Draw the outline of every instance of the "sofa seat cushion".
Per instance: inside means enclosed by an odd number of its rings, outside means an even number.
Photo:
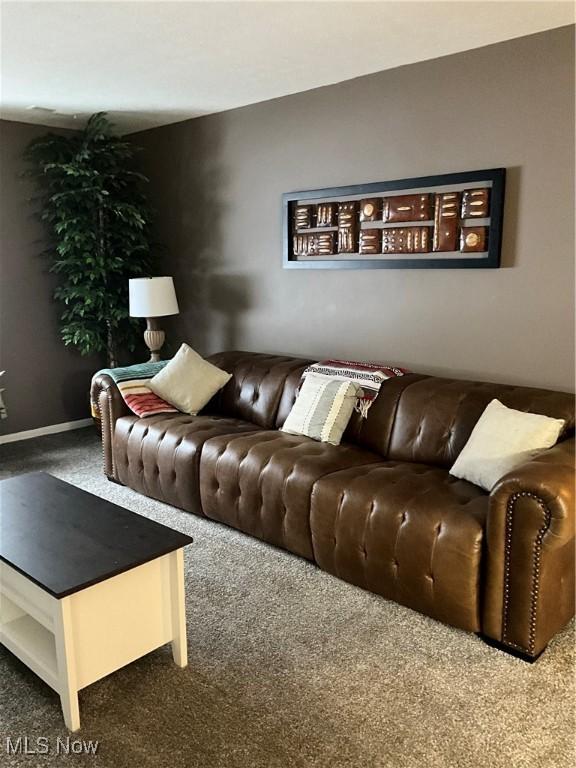
[[[259,430],[256,425],[237,419],[208,415],[164,414],[141,419],[135,416],[125,416],[117,420],[114,432],[113,455],[115,475],[121,483],[139,492],[190,512],[202,515],[199,492],[199,464],[200,454],[205,441],[216,435],[228,435]]]
[[[205,515],[275,545],[289,550],[305,558],[313,559],[313,555],[309,521],[311,492],[314,484],[321,477],[335,471],[380,462],[380,456],[349,445],[334,446],[327,443],[321,443],[301,435],[292,435],[276,431],[267,431],[232,437],[214,437],[207,441],[202,452],[200,471],[200,485],[202,506]]]
[[[325,570],[343,579],[447,623],[472,631],[480,630],[480,589],[482,550],[489,497],[483,490],[467,482],[450,476],[446,470],[415,463],[387,462],[346,470],[319,479],[314,485],[311,503],[311,528],[315,561]]]

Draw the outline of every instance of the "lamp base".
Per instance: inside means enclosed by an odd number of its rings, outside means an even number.
[[[160,361],[160,352],[165,340],[165,332],[159,328],[157,319],[153,318],[147,318],[147,326],[144,335],[145,342],[151,354],[149,362],[156,362]]]

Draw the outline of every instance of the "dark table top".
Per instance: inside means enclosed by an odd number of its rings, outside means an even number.
[[[0,559],[21,573],[56,598],[61,598],[178,549],[192,542],[192,538],[89,493],[45,473],[32,473],[0,481]]]

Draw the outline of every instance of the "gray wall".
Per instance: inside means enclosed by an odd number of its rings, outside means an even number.
[[[171,325],[173,345],[184,339],[203,352],[235,348],[321,357],[334,355],[399,363],[417,371],[574,390],[574,28],[565,28],[382,73],[332,86],[143,133],[134,137],[143,147],[159,216],[159,237],[167,246],[165,274],[174,274],[183,312]],[[286,271],[281,268],[281,193],[288,191],[495,167],[508,167],[502,270],[438,270]]]
[[[47,132],[48,128],[0,120],[0,370],[7,369],[0,382],[0,387],[6,387],[5,399],[8,410],[8,419],[0,421],[0,435],[89,417],[88,391],[91,374],[99,365],[99,360],[82,357],[63,345],[58,332],[58,310],[52,299],[55,282],[52,275],[48,274],[46,261],[39,255],[46,246],[42,227],[35,218],[29,199],[34,191],[29,181],[22,179],[22,153],[30,140]]]

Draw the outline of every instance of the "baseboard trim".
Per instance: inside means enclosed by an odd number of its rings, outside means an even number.
[[[15,442],[26,440],[42,436],[47,435],[74,430],[90,426],[94,421],[90,418],[50,425],[43,427],[0,436],[0,445]]]

